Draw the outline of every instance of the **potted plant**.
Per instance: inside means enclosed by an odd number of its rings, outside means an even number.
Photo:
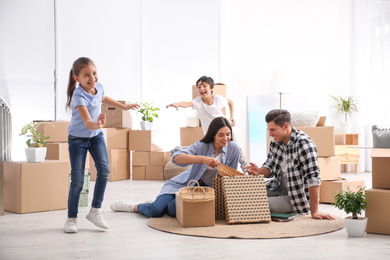
[[[152,129],[153,117],[158,118],[158,114],[155,112],[161,110],[158,108],[153,106],[153,103],[141,102],[141,104],[143,107],[136,112],[142,114],[141,129],[144,130],[150,130]]]
[[[361,214],[362,211],[366,209],[367,205],[365,194],[365,188],[360,186],[358,191],[351,191],[349,187],[344,191],[337,193],[335,197],[335,201],[334,205],[340,210],[344,210],[347,214],[352,213],[352,217],[350,216],[345,218],[345,225],[347,232],[349,236],[363,236],[365,232],[367,225],[367,218],[363,217],[358,217],[358,214]]]
[[[26,141],[27,146],[28,146],[25,150],[26,155],[27,159],[27,162],[43,162],[46,156],[47,148],[48,147],[43,147],[43,144],[47,144],[44,140],[51,138],[47,136],[42,135],[45,133],[42,131],[38,131],[38,127],[43,124],[49,124],[53,126],[54,128],[54,125],[50,123],[46,122],[31,122],[22,128],[20,136],[21,135],[25,135],[30,138]]]
[[[356,101],[353,97],[354,96],[349,96],[346,98],[344,98],[340,96],[339,97],[335,96],[331,96],[332,99],[336,101],[336,102],[333,106],[337,111],[340,114],[344,115],[345,119],[341,124],[342,132],[347,133],[351,133],[352,123],[348,121],[348,117],[351,117],[353,113],[358,112]]]

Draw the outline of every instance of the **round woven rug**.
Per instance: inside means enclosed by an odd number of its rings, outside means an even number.
[[[176,234],[195,236],[219,238],[231,238],[254,239],[264,239],[287,238],[310,236],[322,234],[336,231],[344,227],[344,219],[334,215],[335,220],[321,220],[313,219],[309,216],[303,216],[297,215],[294,220],[287,222],[277,222],[249,224],[227,224],[227,221],[216,220],[216,225],[212,227],[205,227],[183,228],[176,219],[165,215],[164,217],[158,218],[149,218],[147,225],[158,230]]]

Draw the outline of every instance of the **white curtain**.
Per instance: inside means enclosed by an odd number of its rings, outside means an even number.
[[[359,115],[360,129],[362,129],[361,137],[359,141],[361,145],[372,146],[372,141],[371,126],[374,124],[390,127],[390,104],[389,106],[390,95],[390,0],[358,0],[354,2],[354,23],[353,56],[352,65],[353,69],[352,80],[354,94],[359,98],[359,103],[360,111]],[[371,151],[368,149],[362,151],[361,155],[366,159],[361,161],[361,170],[371,171],[371,160],[369,156]]]

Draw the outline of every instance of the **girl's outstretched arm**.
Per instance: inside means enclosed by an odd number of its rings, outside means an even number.
[[[107,96],[103,96],[102,99],[102,103],[108,105],[113,106],[120,109],[125,110],[134,109],[132,110],[140,108],[140,105],[136,103],[129,104],[125,105],[116,101],[111,98]]]

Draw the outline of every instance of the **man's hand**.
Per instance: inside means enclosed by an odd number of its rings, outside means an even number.
[[[250,161],[250,166],[245,166],[244,169],[246,169],[249,175],[258,175],[260,174],[259,169],[259,167],[255,164],[251,162]]]
[[[327,213],[323,213],[316,211],[318,212],[312,212],[311,215],[313,219],[321,219],[334,220],[336,219],[329,214]]]

